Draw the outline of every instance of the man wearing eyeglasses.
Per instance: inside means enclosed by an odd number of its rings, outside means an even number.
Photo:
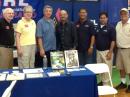
[[[5,8],[2,13],[3,13],[3,17],[4,18],[0,19],[0,69],[7,69],[12,68],[13,64],[13,53],[14,37],[14,31],[13,26],[11,22],[11,20],[12,20],[14,16],[14,12],[13,9],[9,8]]]

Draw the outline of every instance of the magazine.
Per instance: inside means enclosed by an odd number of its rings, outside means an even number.
[[[51,63],[52,69],[61,69],[65,68],[65,63],[64,56],[64,52],[62,51],[55,51],[50,53]]]
[[[64,51],[65,55],[65,58],[66,68],[79,68],[79,63],[77,50],[66,50]]]

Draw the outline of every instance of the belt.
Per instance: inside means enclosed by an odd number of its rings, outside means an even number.
[[[121,49],[130,49],[130,48],[118,48]]]
[[[13,46],[1,45],[0,46],[0,47],[11,48],[13,48]]]

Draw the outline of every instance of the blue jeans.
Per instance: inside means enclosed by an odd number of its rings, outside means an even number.
[[[84,66],[85,64],[89,64],[93,63],[93,55],[88,55],[88,53],[86,52],[78,52],[79,60],[79,65]]]

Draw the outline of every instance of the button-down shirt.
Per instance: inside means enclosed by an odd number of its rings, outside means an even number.
[[[56,41],[55,32],[54,21],[52,19],[48,20],[47,20],[44,18],[43,18],[39,20],[37,24],[37,30],[36,35],[37,37],[41,37],[43,41],[43,47],[45,50],[46,51],[55,50],[56,48]]]
[[[77,44],[77,35],[75,25],[71,22],[68,21],[64,24],[61,23],[61,22],[57,24],[56,29],[56,34],[57,44],[57,48],[60,50],[67,50],[71,49],[76,48]]]
[[[116,27],[117,37],[116,36],[117,42],[117,47],[122,48],[130,48],[130,19],[129,19],[126,24],[123,25],[121,21],[119,22],[118,23]]]

